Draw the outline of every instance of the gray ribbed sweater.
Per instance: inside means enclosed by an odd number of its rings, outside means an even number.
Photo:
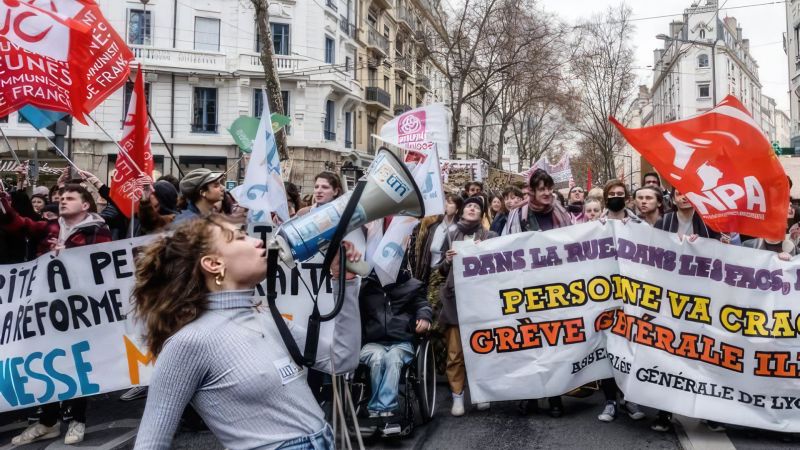
[[[317,432],[324,427],[324,416],[306,382],[306,371],[295,366],[266,307],[253,308],[253,291],[232,291],[209,295],[209,310],[168,339],[156,362],[146,405],[134,449],[169,449],[185,405],[191,403],[223,446],[229,449],[274,449],[284,441]],[[361,335],[358,305],[359,279],[347,281],[344,306],[335,320],[333,342],[325,342],[321,335],[318,350],[317,369],[330,372],[332,361],[337,373],[352,371],[357,366]],[[305,343],[305,328],[293,323],[290,328],[302,352]]]

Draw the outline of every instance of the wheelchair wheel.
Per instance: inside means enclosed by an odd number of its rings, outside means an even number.
[[[415,387],[421,422],[426,423],[431,420],[435,413],[437,388],[436,379],[436,364],[434,350],[433,346],[430,340],[425,340],[420,343],[416,357],[416,382]]]

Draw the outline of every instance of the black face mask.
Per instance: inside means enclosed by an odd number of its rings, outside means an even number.
[[[578,203],[574,203],[567,205],[567,209],[569,212],[577,214],[582,212],[584,206],[583,202],[576,202]]]
[[[612,197],[607,199],[606,206],[610,211],[615,212],[619,212],[625,208],[625,197]]]

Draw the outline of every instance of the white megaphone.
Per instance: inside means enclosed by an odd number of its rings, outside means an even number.
[[[347,232],[352,231],[372,221],[392,215],[411,216],[421,218],[425,214],[422,194],[408,169],[396,155],[383,147],[378,152],[365,177],[366,184],[350,219]],[[333,236],[353,193],[352,191],[331,202],[311,211],[303,216],[294,218],[282,224],[276,232],[270,245],[278,249],[281,260],[289,267],[294,267],[295,262],[306,261],[328,246]],[[369,270],[368,265],[362,261],[357,263],[348,263],[348,270],[367,276]]]

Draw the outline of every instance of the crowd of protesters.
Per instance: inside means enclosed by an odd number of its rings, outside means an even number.
[[[147,248],[137,264],[136,313],[148,324],[146,342],[158,360],[151,388],[132,389],[122,399],[149,397],[136,448],[167,448],[181,419],[206,424],[224,444],[247,442],[246,446],[271,448],[290,443],[324,449],[333,440],[319,405],[325,401],[331,363],[347,368],[345,361],[319,360],[310,375],[293,384],[291,380],[267,380],[268,385],[255,384],[253,376],[286,355],[272,318],[262,319],[261,309],[252,303],[254,285],[264,278],[264,250],[259,242],[243,235],[247,212],[224,187],[224,173],[196,168],[179,180],[169,175],[143,182],[137,214],[130,221],[113,201],[109,188],[90,172],[65,170],[54,187],[30,186],[25,166],[18,167],[15,183],[4,184],[0,193],[0,264],[22,263],[49,252],[171,230],[173,236]],[[466,374],[456,306],[452,261],[456,255],[452,243],[463,240],[480,241],[514,233],[546,231],[597,220],[637,221],[691,240],[702,238],[774,252],[785,261],[795,255],[800,232],[800,216],[790,209],[786,240],[776,242],[735,234],[720,234],[707,227],[684,194],[676,190],[666,191],[657,173],[645,174],[643,186],[632,192],[624,182],[613,179],[600,188],[569,187],[564,196],[556,192],[553,178],[543,170],[534,170],[527,185],[512,185],[491,193],[477,180],[446,194],[445,215],[422,218],[407,251],[396,282],[383,286],[374,274],[347,283],[353,309],[344,308],[335,342],[319,342],[348,356],[352,352],[355,329],[362,344],[357,360],[368,367],[373,391],[364,415],[388,423],[397,415],[400,368],[411,360],[415,335],[430,333],[452,395],[452,416],[465,415]],[[64,443],[77,444],[85,438],[87,399],[79,398],[59,403],[48,404],[31,413],[31,425],[11,441],[17,445],[61,436],[61,420],[68,422]],[[307,214],[344,194],[344,185],[336,174],[324,171],[315,178],[312,197],[301,200],[300,187],[285,183],[290,216]],[[597,382],[606,402],[597,419],[610,423],[622,410],[636,421],[646,417],[638,405],[626,401],[612,378]],[[651,426],[657,432],[671,429],[671,414],[661,410]],[[566,414],[560,395],[547,399],[549,414],[555,418]],[[519,409],[524,415],[538,408],[538,399],[519,401]],[[348,258],[356,259],[361,255],[348,244]],[[302,329],[295,327],[291,332],[303,341]],[[220,345],[212,349],[205,345],[210,338]],[[723,429],[724,425],[708,422],[711,429]],[[277,389],[282,383],[292,385],[288,391]],[[490,403],[480,403],[477,410],[490,408]],[[269,347],[268,354],[253,350]],[[242,373],[228,374],[234,366]]]

